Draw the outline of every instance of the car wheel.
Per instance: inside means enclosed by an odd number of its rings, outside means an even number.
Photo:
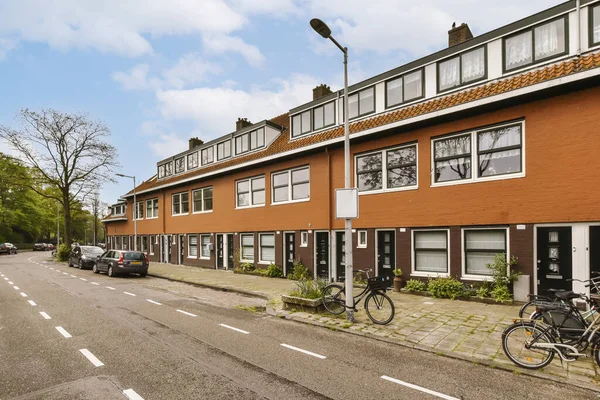
[[[142,277],[146,277],[147,275],[147,271],[144,272],[138,274],[140,275],[138,276]]]
[[[78,263],[78,267],[79,269],[83,269],[83,264],[81,258]]]
[[[73,267],[73,263],[72,265],[71,260],[69,257],[68,262],[68,267]]]
[[[96,274],[100,273],[99,272],[99,270],[97,268],[97,263],[94,263],[92,268],[92,272]]]
[[[108,271],[108,275],[109,277],[113,277],[115,276],[114,274],[113,267],[111,266],[109,266]]]

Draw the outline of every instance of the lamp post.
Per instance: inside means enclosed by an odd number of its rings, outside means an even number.
[[[137,217],[136,190],[136,180],[135,176],[130,176],[122,174],[116,174],[116,176],[128,178],[132,178],[134,187],[133,192],[133,210],[132,215],[134,222],[134,251],[137,251]]]
[[[344,146],[345,180],[345,189],[351,189],[350,174],[350,153],[349,132],[348,109],[348,74],[347,70],[348,52],[348,48],[342,46],[332,37],[330,28],[320,19],[314,18],[309,22],[312,28],[325,39],[329,39],[344,53]],[[349,218],[345,218],[345,260],[346,316],[348,321],[354,322],[353,280],[353,265],[352,242],[352,220]]]
[[[60,203],[58,203],[57,206],[57,234],[56,245],[56,249],[57,255],[60,245]]]

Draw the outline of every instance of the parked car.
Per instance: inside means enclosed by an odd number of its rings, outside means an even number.
[[[55,245],[51,243],[48,243],[46,247],[48,251],[49,250],[53,250],[55,249]]]
[[[11,254],[17,254],[17,247],[10,243],[6,242],[7,243],[0,243],[0,253]]]
[[[68,261],[68,267],[76,266],[80,269],[85,269],[92,268],[96,261],[104,252],[104,250],[98,247],[94,246],[75,246],[69,256]]]
[[[110,250],[101,255],[101,257],[97,259],[93,267],[93,273],[107,272],[108,276],[112,277],[123,274],[136,273],[145,278],[147,274],[149,262],[145,253],[140,251],[128,251]]]
[[[47,249],[47,245],[44,243],[35,243],[33,247],[33,251],[45,251]]]

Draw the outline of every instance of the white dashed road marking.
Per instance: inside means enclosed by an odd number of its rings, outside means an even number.
[[[144,400],[143,398],[132,389],[126,389],[128,390],[123,390],[123,394],[130,400]]]
[[[187,315],[194,317],[198,316],[197,315],[181,310],[177,309],[176,311],[184,314]]]
[[[70,276],[74,278],[76,278],[76,276],[72,274]]]
[[[12,281],[8,281],[9,284],[12,285],[13,285],[13,282]]]
[[[225,324],[219,324],[220,326],[239,332],[245,334],[249,334],[249,332],[233,327]]]
[[[281,344],[281,346],[286,348],[300,352],[320,359],[324,359],[327,357],[322,355],[305,350],[292,346],[285,344]]]
[[[382,379],[401,385],[435,396],[447,400],[458,400],[460,399],[430,390],[417,385],[412,384],[393,378],[386,376],[381,376],[381,380]]]
[[[148,302],[158,305],[162,305],[161,303],[148,299],[147,300]]]
[[[89,350],[85,349],[81,349],[79,350],[95,367],[99,367],[104,365],[101,361],[92,354]]]
[[[20,295],[23,297],[28,297],[26,293],[22,292],[20,292]]]
[[[28,300],[28,303],[32,306],[37,306],[37,304],[32,300]]]
[[[83,281],[87,281],[87,279],[85,278],[78,278]]]
[[[65,329],[60,326],[56,326],[58,327],[54,327],[66,338],[70,338],[72,337]]]
[[[123,293],[128,295],[131,296],[135,297],[136,295],[132,293],[128,292],[123,292]]]
[[[70,275],[66,272],[63,272],[64,275]]]
[[[16,290],[20,290],[18,286],[14,286],[12,287]]]
[[[10,278],[4,277],[4,280],[8,281],[9,279]]]
[[[49,320],[52,318],[45,312],[40,312],[40,316],[41,314],[43,318],[47,320]]]
[[[91,284],[96,285],[101,285],[99,283],[95,282],[90,282]]]

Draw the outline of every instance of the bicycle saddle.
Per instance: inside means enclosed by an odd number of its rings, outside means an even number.
[[[556,292],[555,295],[558,298],[562,300],[569,300],[577,298],[581,297],[580,296],[579,294],[575,293],[572,291],[564,291],[560,292]]]

